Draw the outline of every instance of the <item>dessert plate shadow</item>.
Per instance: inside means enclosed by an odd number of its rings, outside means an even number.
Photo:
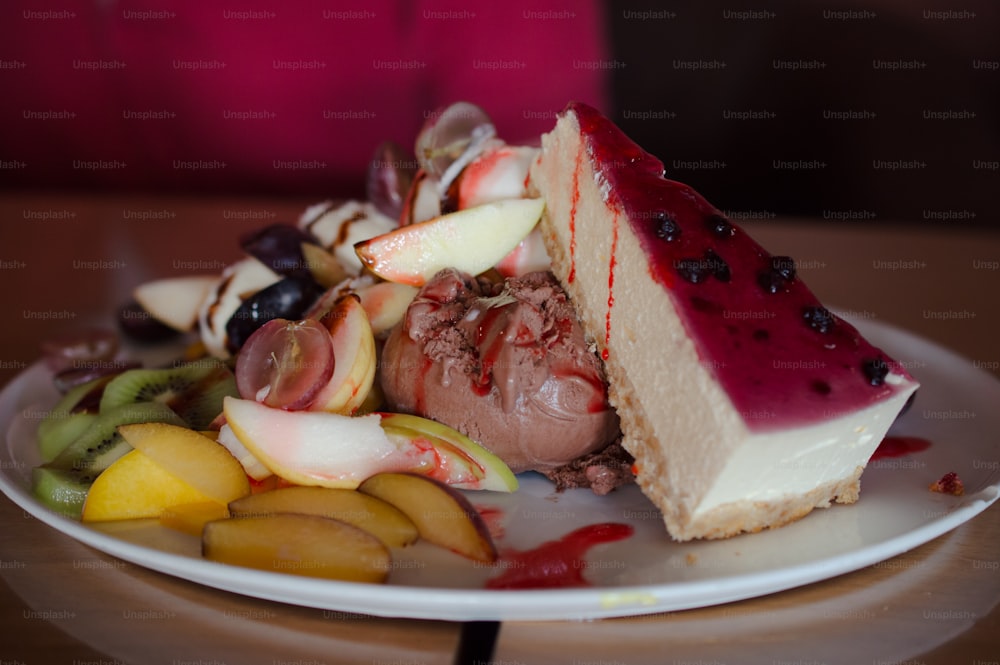
[[[575,565],[581,567],[588,587],[535,590],[484,590],[485,581],[504,572],[515,560],[503,557],[494,565],[477,564],[424,543],[395,552],[389,584],[378,585],[320,580],[235,567],[201,559],[198,539],[159,526],[154,520],[89,526],[51,512],[34,499],[30,490],[31,468],[38,464],[34,428],[57,398],[49,373],[41,363],[28,368],[0,393],[0,419],[6,439],[0,454],[0,490],[29,514],[61,532],[104,553],[156,571],[234,593],[315,608],[390,617],[447,620],[581,620],[683,610],[764,595],[826,579],[878,563],[941,536],[982,512],[1000,496],[1000,446],[994,436],[1000,428],[1000,381],[965,358],[910,333],[877,322],[856,321],[861,332],[905,365],[923,383],[913,406],[894,426],[891,435],[925,437],[932,446],[907,456],[873,460],[863,476],[861,498],[857,504],[816,510],[804,519],[780,529],[718,541],[675,543],[668,538],[656,508],[633,486],[599,498],[586,489],[556,493],[546,478],[524,473],[517,493],[466,493],[491,523],[500,552],[530,549],[592,523],[630,523],[635,533],[627,539],[594,547]],[[965,482],[965,494],[957,497],[928,491],[928,485],[952,470]]]

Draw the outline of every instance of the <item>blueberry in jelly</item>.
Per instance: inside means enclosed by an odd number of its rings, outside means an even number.
[[[828,334],[833,328],[836,320],[830,311],[821,306],[804,307],[802,314],[803,318],[809,327],[822,334]]]
[[[705,219],[705,223],[707,227],[711,232],[720,237],[728,237],[733,235],[735,231],[732,225],[723,215],[717,214],[710,214]]]
[[[720,281],[725,282],[729,282],[731,278],[731,273],[728,264],[712,250],[710,249],[705,251],[705,261],[714,277]]]
[[[710,276],[711,270],[707,262],[699,258],[684,258],[678,260],[675,264],[675,268],[680,276],[689,282],[696,284],[702,282]]]
[[[774,294],[782,290],[787,282],[792,281],[796,275],[796,271],[794,261],[791,257],[783,256],[775,256],[770,258],[770,264],[769,269],[758,274],[758,283],[766,292]]]
[[[779,292],[783,287],[785,282],[782,278],[771,271],[766,271],[758,274],[758,284],[768,293],[774,294]]]
[[[826,381],[820,380],[814,380],[811,385],[811,389],[816,393],[820,395],[827,395],[831,393],[831,386]]]
[[[888,364],[881,358],[876,358],[863,361],[862,366],[862,370],[866,378],[872,386],[878,386],[883,384],[889,370]]]
[[[695,258],[691,257],[678,260],[675,264],[678,273],[686,280],[692,283],[701,283],[711,276],[723,282],[729,282],[731,278],[730,268],[726,262],[710,249],[705,251],[702,258]]]
[[[654,219],[657,225],[656,236],[669,242],[674,241],[680,235],[681,231],[674,217],[665,211],[655,212]]]
[[[796,274],[795,262],[791,257],[785,256],[773,256],[770,261],[772,271],[785,280],[790,281],[795,278]]]

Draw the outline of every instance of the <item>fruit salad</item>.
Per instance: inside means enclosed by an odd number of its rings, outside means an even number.
[[[504,144],[486,114],[471,104],[457,103],[431,116],[418,137],[413,160],[396,144],[380,145],[369,167],[367,201],[327,202],[308,208],[297,221],[258,228],[238,239],[244,256],[219,274],[171,277],[139,285],[125,311],[145,316],[122,316],[122,333],[146,341],[184,336],[186,351],[168,367],[141,367],[132,362],[82,363],[78,360],[119,358],[115,334],[55,340],[44,349],[62,397],[37,430],[43,464],[33,470],[33,492],[48,507],[83,522],[149,519],[201,539],[204,558],[256,568],[346,580],[383,582],[391,571],[393,551],[421,539],[480,562],[494,562],[498,553],[483,519],[460,490],[515,492],[518,480],[503,461],[473,439],[444,424],[418,416],[385,412],[376,377],[382,342],[403,317],[419,288],[443,269],[514,276],[546,268],[548,258],[534,230],[545,203],[527,196],[525,181],[537,149]],[[76,367],[101,367],[96,373]]]

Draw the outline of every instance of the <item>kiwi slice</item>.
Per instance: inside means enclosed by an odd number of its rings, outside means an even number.
[[[238,397],[238,391],[232,370],[220,361],[200,360],[193,362],[160,369],[132,369],[119,374],[105,388],[100,404],[100,412],[123,405],[146,402],[158,402],[171,408],[193,429],[207,429],[211,422],[222,412],[223,398],[228,395]]]
[[[39,424],[37,431],[37,438],[40,452],[43,462],[50,461],[74,439],[82,433],[96,417],[96,412],[104,388],[114,375],[106,375],[76,386],[65,393]]]
[[[43,462],[49,462],[56,458],[59,454],[77,438],[83,434],[98,418],[97,413],[81,412],[71,412],[60,418],[47,421],[48,425],[43,432],[41,425],[38,431],[38,447]]]
[[[32,484],[34,494],[43,505],[57,512],[70,517],[79,518],[91,483],[82,480],[75,472],[44,466],[33,468],[32,475]]]
[[[132,448],[117,431],[118,425],[148,422],[164,422],[183,426],[187,425],[169,406],[155,402],[145,402],[112,407],[99,414],[83,433],[73,440],[51,461],[33,470],[33,493],[44,504],[64,514],[79,517],[83,501],[78,498],[82,487],[85,491],[100,473]]]

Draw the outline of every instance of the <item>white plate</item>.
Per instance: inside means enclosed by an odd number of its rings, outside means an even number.
[[[636,529],[632,538],[595,547],[583,564],[590,586],[570,589],[501,591],[483,589],[484,580],[502,571],[503,558],[496,568],[477,564],[423,543],[396,553],[389,584],[377,585],[326,581],[234,567],[200,559],[197,539],[159,527],[155,522],[125,523],[93,528],[55,514],[36,502],[30,492],[30,469],[39,462],[32,431],[56,397],[49,374],[42,365],[33,365],[0,393],[0,423],[6,431],[6,446],[0,453],[0,489],[24,510],[65,534],[106,553],[170,575],[241,594],[344,613],[443,620],[567,620],[625,616],[693,608],[764,595],[836,576],[882,561],[934,539],[982,512],[1000,496],[1000,447],[994,434],[1000,430],[1000,382],[964,358],[911,334],[867,320],[856,323],[869,338],[905,364],[922,383],[914,408],[894,425],[893,434],[921,436],[934,442],[929,449],[906,457],[874,460],[864,474],[861,500],[853,505],[817,510],[804,519],[780,529],[720,541],[683,543],[669,541],[657,512],[634,486],[600,498],[583,489],[556,494],[546,479],[530,473],[521,477],[521,489],[513,494],[467,493],[476,505],[502,517],[503,536],[497,541],[500,548],[531,549],[586,524],[606,522],[630,523]],[[928,492],[928,485],[948,471],[958,472],[967,491],[960,497]]]

